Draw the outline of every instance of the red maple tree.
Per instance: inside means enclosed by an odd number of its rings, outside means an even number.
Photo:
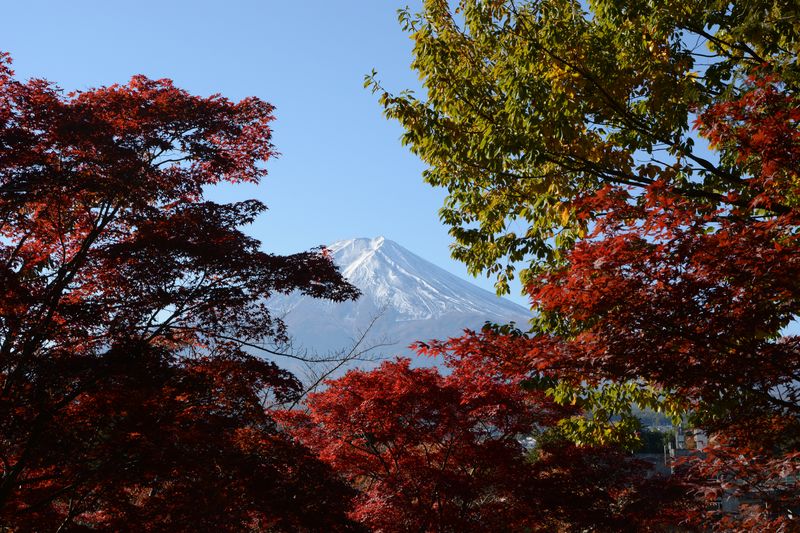
[[[591,232],[568,252],[562,264],[536,276],[526,288],[541,318],[533,335],[471,334],[457,342],[481,345],[479,352],[494,358],[509,375],[558,378],[578,386],[626,382],[646,383],[681,400],[690,413],[690,422],[710,433],[711,441],[704,453],[688,458],[682,471],[704,503],[682,520],[744,531],[756,524],[777,530],[794,526],[800,500],[797,480],[800,469],[800,339],[786,330],[800,311],[800,244],[798,240],[800,168],[800,100],[783,89],[779,80],[760,72],[731,100],[718,103],[698,114],[697,127],[721,156],[720,172],[726,172],[713,197],[689,194],[678,172],[663,172],[639,195],[626,185],[611,185],[579,195],[569,206],[591,223]],[[734,497],[743,504],[738,512],[723,512],[718,503]]]
[[[637,527],[643,531],[663,521],[665,515],[656,512],[676,499],[660,478],[648,479],[647,466],[606,447],[578,447],[561,438],[545,437],[561,417],[576,412],[572,407],[559,406],[537,391],[525,391],[515,379],[507,379],[485,359],[453,346],[453,351],[430,350],[446,356],[448,371],[444,376],[435,368],[412,368],[408,359],[386,362],[372,371],[355,370],[327,384],[327,390],[309,396],[306,411],[289,411],[278,414],[282,423],[359,491],[351,517],[374,531],[577,531],[595,527],[616,530]],[[520,438],[533,434],[540,435],[534,459],[523,447]]]
[[[250,356],[242,348],[284,335],[282,322],[270,316],[263,302],[271,293],[297,291],[338,301],[357,296],[357,291],[343,280],[328,258],[316,251],[288,256],[269,255],[238,229],[265,209],[257,200],[222,205],[203,199],[204,188],[219,182],[257,182],[266,172],[262,163],[273,155],[270,125],[273,107],[253,97],[234,103],[218,95],[203,98],[174,87],[170,81],[133,77],[129,83],[67,94],[45,80],[16,81],[6,55],[0,56],[0,445],[0,524],[13,530],[137,529],[142,530],[274,528],[282,530],[346,528],[347,489],[308,451],[284,437],[264,410],[267,404],[297,397],[298,380],[273,364]]]
[[[329,384],[324,392],[311,395],[308,401],[309,413],[297,411],[284,413],[281,419],[297,437],[359,489],[353,517],[375,531],[416,530],[420,531],[475,530],[479,525],[491,529],[500,524],[515,525],[533,512],[522,488],[526,475],[524,456],[515,436],[531,429],[536,420],[533,411],[520,407],[526,400],[518,388],[483,379],[471,387],[454,375],[443,377],[433,368],[411,368],[408,358],[384,363],[372,372],[355,370]]]

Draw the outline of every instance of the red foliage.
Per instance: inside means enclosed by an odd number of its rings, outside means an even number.
[[[283,323],[271,317],[262,303],[271,293],[297,290],[338,301],[358,295],[356,290],[344,282],[328,258],[315,251],[281,258],[259,251],[260,244],[238,230],[265,209],[257,200],[224,205],[203,200],[203,188],[223,180],[256,182],[266,173],[261,163],[273,155],[270,139],[271,106],[253,97],[234,104],[221,96],[195,97],[165,81],[135,76],[129,83],[65,95],[56,87],[40,79],[22,83],[13,79],[6,55],[0,58],[0,441],[0,522],[13,530],[97,528],[150,530],[274,528],[288,530],[348,527],[344,514],[348,490],[330,476],[329,469],[281,434],[264,411],[265,402],[295,397],[299,383],[289,374],[242,352],[242,341],[253,344],[283,333]]]
[[[492,387],[471,387],[454,376],[443,377],[434,368],[411,369],[408,358],[392,362],[386,362],[373,372],[353,371],[331,383],[325,392],[312,395],[308,401],[309,413],[287,412],[280,417],[294,435],[360,489],[352,517],[376,531],[417,530],[421,531],[474,530],[481,524],[488,529],[523,522],[533,511],[522,490],[526,475],[523,452],[515,437],[532,429],[537,417],[522,405],[526,400],[518,388],[497,383]]]
[[[537,504],[536,530],[545,532],[554,531],[580,532],[585,531],[617,531],[658,532],[687,527],[687,514],[695,508],[687,495],[687,487],[679,478],[667,478],[647,470],[653,465],[631,458],[626,452],[608,447],[583,446],[579,447],[563,441],[544,443],[539,458],[533,465],[534,475],[530,490]]]
[[[408,358],[385,363],[371,372],[357,370],[329,383],[326,391],[312,395],[307,402],[308,412],[288,411],[278,416],[291,432],[360,490],[351,517],[375,531],[578,531],[590,527],[612,530],[635,526],[644,531],[661,518],[655,511],[666,500],[661,479],[646,480],[645,467],[616,452],[601,448],[578,448],[564,441],[540,444],[534,461],[522,447],[518,438],[549,428],[571,410],[555,405],[539,392],[526,392],[513,380],[507,380],[478,362],[483,359],[453,352],[447,356],[450,373],[442,376],[435,368],[411,368]],[[657,485],[662,489],[658,499],[647,500],[650,488]]]
[[[800,503],[797,475],[800,470],[800,339],[783,331],[800,313],[800,211],[798,207],[800,176],[800,99],[782,90],[779,81],[767,78],[753,81],[737,99],[712,106],[699,116],[698,127],[731,166],[720,165],[712,179],[716,181],[718,202],[709,201],[709,195],[691,195],[691,186],[666,177],[656,181],[641,197],[633,197],[625,186],[608,187],[579,199],[573,207],[593,220],[593,234],[577,243],[562,266],[538,277],[528,287],[534,306],[549,319],[550,332],[515,340],[513,363],[523,372],[554,372],[578,381],[643,380],[682,396],[695,411],[694,421],[713,435],[707,455],[695,457],[690,470],[697,492],[711,500],[737,495],[752,504],[738,518],[711,513],[699,520],[724,519],[722,527],[742,527],[767,518],[774,527],[788,527]]]

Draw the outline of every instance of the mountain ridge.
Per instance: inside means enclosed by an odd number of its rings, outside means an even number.
[[[356,301],[339,303],[317,300],[297,294],[275,296],[269,302],[270,307],[283,318],[296,345],[318,353],[344,349],[353,343],[373,321],[368,337],[382,344],[394,343],[393,355],[408,353],[407,345],[414,341],[457,336],[466,328],[478,329],[487,321],[504,323],[513,321],[524,324],[531,316],[530,311],[466,281],[417,255],[391,240],[381,236],[374,238],[358,238],[336,241],[325,248],[346,279],[361,290],[362,296]]]

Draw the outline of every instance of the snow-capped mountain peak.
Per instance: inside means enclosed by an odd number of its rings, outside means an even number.
[[[378,307],[385,306],[397,311],[399,319],[414,320],[438,318],[449,313],[483,313],[500,316],[511,313],[525,314],[526,310],[473,285],[414,254],[393,241],[381,236],[372,239],[361,238],[338,241],[327,247],[344,277],[360,289],[366,298],[371,298]]]
[[[357,301],[337,303],[306,297],[296,293],[288,296],[277,296],[270,300],[270,305],[287,323],[290,333],[300,344],[309,349],[323,351],[342,348],[363,332],[376,316],[380,318],[372,325],[371,337],[396,343],[401,351],[411,342],[459,335],[465,328],[478,329],[487,321],[505,323],[513,321],[523,325],[531,316],[528,310],[466,281],[427,261],[393,241],[381,236],[374,238],[360,238],[337,241],[325,247],[346,279],[361,290],[362,295]]]

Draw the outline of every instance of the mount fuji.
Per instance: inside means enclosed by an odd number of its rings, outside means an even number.
[[[345,278],[363,293],[357,301],[338,303],[310,298],[296,293],[274,297],[267,302],[276,315],[283,317],[295,346],[316,353],[326,353],[349,348],[369,328],[363,346],[380,344],[382,353],[388,355],[409,354],[408,345],[417,340],[440,339],[460,335],[465,328],[478,329],[487,321],[502,323],[515,322],[523,327],[532,316],[528,310],[464,280],[425,260],[394,242],[383,237],[361,238],[339,241],[326,247]]]

